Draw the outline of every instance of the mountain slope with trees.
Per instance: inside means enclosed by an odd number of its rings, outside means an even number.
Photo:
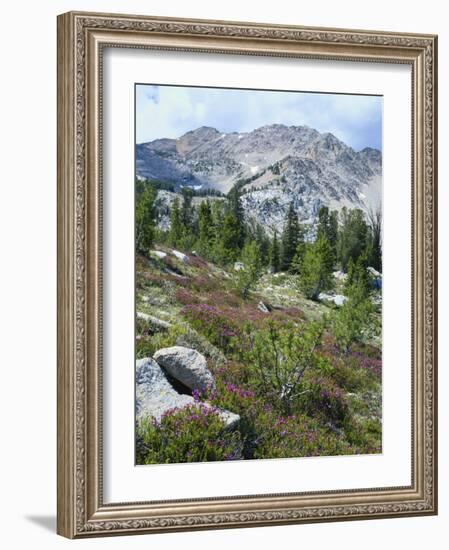
[[[192,188],[183,187],[164,214],[170,220],[164,230],[159,223],[161,214],[156,185],[150,180],[137,180],[136,185],[136,301],[137,307],[136,348],[137,358],[151,358],[160,349],[176,345],[190,348],[204,355],[215,380],[215,389],[191,393],[196,402],[239,414],[239,427],[227,437],[218,419],[201,408],[193,415],[187,411],[175,410],[165,415],[163,424],[149,420],[140,427],[138,458],[140,463],[198,460],[199,451],[180,456],[173,429],[183,421],[185,447],[207,443],[208,455],[222,460],[375,453],[381,452],[381,260],[381,212],[368,215],[362,210],[343,208],[338,212],[324,205],[318,210],[315,223],[302,223],[291,200],[279,232],[272,232],[244,214],[244,189],[235,186],[227,196],[198,196]],[[153,447],[161,449],[158,455],[142,452]],[[328,300],[333,296],[341,296],[340,306]],[[222,445],[239,451],[222,453]]]
[[[221,133],[212,127],[201,127],[191,131],[176,139],[161,139],[136,145],[136,171],[139,179],[157,181],[161,193],[176,193],[186,186],[201,194],[227,194],[233,189],[239,192],[246,220],[262,224],[272,236],[273,231],[281,232],[286,214],[291,203],[301,222],[314,222],[322,205],[338,211],[345,206],[350,209],[358,208],[367,213],[378,208],[381,200],[380,187],[382,168],[382,156],[379,150],[367,148],[357,152],[330,133],[321,133],[306,126],[289,126],[273,124],[245,133]],[[169,196],[165,195],[165,200],[170,200]]]

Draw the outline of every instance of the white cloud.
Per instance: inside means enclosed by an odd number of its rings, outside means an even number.
[[[138,143],[164,137],[176,138],[188,131],[203,125],[213,126],[222,132],[246,132],[267,124],[280,123],[288,125],[307,125],[323,132],[331,132],[357,150],[367,146],[381,148],[382,99],[380,97],[296,92],[281,92],[171,86],[160,86],[138,85],[136,89],[136,105],[137,139]]]

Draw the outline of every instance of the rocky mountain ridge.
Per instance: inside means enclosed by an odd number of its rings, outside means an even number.
[[[287,126],[280,124],[272,124],[244,133],[223,133],[214,128],[204,126],[188,132],[177,139],[160,139],[136,145],[136,171],[139,178],[156,180],[173,183],[176,191],[186,186],[196,189],[212,188],[227,194],[234,186],[239,186],[246,217],[262,224],[269,230],[281,230],[287,207],[293,201],[300,221],[312,223],[322,205],[337,209],[346,206],[350,208],[360,208],[366,211],[379,207],[381,202],[382,154],[377,149],[367,148],[357,152],[330,133],[321,133],[307,126]],[[165,194],[162,198],[169,207],[170,197]]]

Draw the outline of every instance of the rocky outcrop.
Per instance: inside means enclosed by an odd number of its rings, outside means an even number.
[[[270,309],[263,301],[259,301],[258,306],[257,304],[258,311],[259,309],[262,313],[266,313],[266,314],[270,313]]]
[[[338,294],[331,294],[323,293],[323,292],[318,295],[318,300],[325,302],[331,302],[335,304],[336,306],[340,307],[344,305],[344,304],[348,299],[346,296]]]
[[[207,366],[207,362],[204,356],[200,353],[193,349],[181,346],[172,346],[174,347],[165,348],[158,350],[154,355],[154,360],[171,376],[192,390],[204,390],[215,387],[215,381],[213,376]]]
[[[177,250],[173,250],[172,253],[176,258],[184,263],[188,263],[189,259],[187,255]]]
[[[330,133],[322,133],[306,126],[288,126],[281,124],[271,124],[243,133],[222,133],[213,128],[203,127],[191,131],[176,139],[162,139],[136,145],[137,173],[139,177],[162,180],[173,184],[173,198],[185,185],[197,190],[211,188],[227,193],[237,182],[242,192],[242,205],[248,222],[256,221],[264,226],[268,232],[282,231],[286,212],[292,200],[301,222],[312,223],[316,218],[320,207],[324,204],[336,210],[344,206],[351,208],[376,209],[381,203],[382,153],[369,147],[361,151],[356,151]],[[165,231],[170,223],[167,214],[167,191],[160,190],[157,201],[165,203],[160,209],[165,212],[163,219],[157,221]]]
[[[176,391],[169,381],[166,375],[158,363],[153,358],[145,358],[136,361],[136,419],[139,424],[144,418],[152,418],[159,422],[164,413],[173,409],[181,409],[190,406],[200,406],[213,409],[220,417],[224,423],[227,430],[232,430],[236,428],[240,421],[240,416],[230,411],[213,406],[207,402],[199,404],[195,400],[191,395],[181,394]]]
[[[167,255],[168,254],[162,251],[156,250],[151,250],[150,253],[151,256],[161,259],[164,259]]]
[[[137,360],[136,365],[136,418],[138,422],[145,417],[151,417],[157,420],[167,411],[174,408],[182,408],[189,405],[193,405],[195,401],[192,396],[180,394],[172,387],[158,363],[151,358]]]

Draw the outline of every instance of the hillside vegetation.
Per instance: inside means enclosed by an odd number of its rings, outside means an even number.
[[[269,236],[262,226],[246,223],[238,190],[216,200],[205,197],[194,205],[192,191],[185,187],[170,209],[170,228],[163,232],[157,225],[156,188],[151,182],[138,181],[136,219],[136,359],[152,358],[159,350],[179,346],[194,350],[206,358],[215,384],[201,389],[176,388],[182,393],[192,395],[195,405],[171,409],[159,418],[149,417],[138,423],[137,454],[139,463],[181,462],[377,453],[381,452],[381,384],[382,372],[381,331],[381,261],[380,216],[373,213],[369,218],[360,210],[343,209],[340,213],[321,207],[315,224],[301,225],[293,208],[288,209],[282,233]],[[234,412],[239,418],[238,424],[229,430],[217,411]]]

